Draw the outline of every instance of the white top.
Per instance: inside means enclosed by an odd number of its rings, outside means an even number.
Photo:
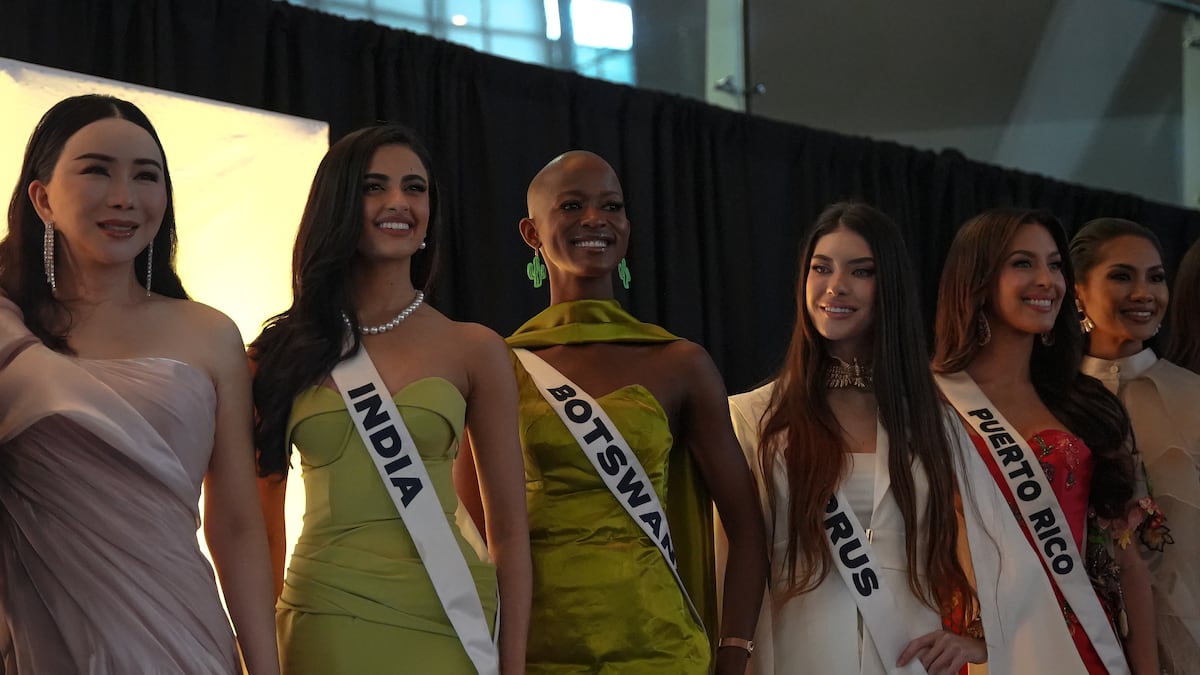
[[[874,501],[875,475],[876,469],[874,453],[851,453],[851,469],[841,488],[848,501],[853,512],[864,528],[870,528],[874,511]]]

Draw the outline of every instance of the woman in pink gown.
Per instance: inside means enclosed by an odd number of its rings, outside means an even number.
[[[265,533],[257,503],[250,432],[249,379],[238,330],[225,315],[187,299],[173,265],[175,234],[170,181],[161,144],[147,118],[133,104],[110,97],[91,95],[66,99],[47,112],[32,135],[9,211],[8,234],[0,244],[0,624],[5,673],[157,673],[240,674],[239,643],[250,673],[277,673]],[[236,642],[218,596],[213,572],[197,546],[200,483],[206,487],[205,531],[239,636]]]

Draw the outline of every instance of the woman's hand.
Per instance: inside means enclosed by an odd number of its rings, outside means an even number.
[[[902,667],[907,665],[915,658],[921,662],[929,675],[955,675],[968,663],[980,664],[987,661],[986,643],[981,639],[959,635],[943,630],[938,630],[919,637],[910,642],[901,653],[896,665]]]

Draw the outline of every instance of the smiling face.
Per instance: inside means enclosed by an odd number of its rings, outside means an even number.
[[[608,277],[626,253],[630,224],[627,218],[621,185],[611,167],[601,158],[591,153],[573,152],[555,160],[535,178],[529,193],[530,216],[521,222],[522,233],[528,243],[541,251],[552,278],[557,274],[593,279]]]
[[[870,359],[875,310],[876,286],[876,265],[871,248],[862,236],[844,227],[840,226],[817,240],[810,261],[804,289],[805,307],[814,327],[828,342],[827,346],[830,354],[847,361],[854,357],[863,362]]]
[[[43,222],[53,222],[62,248],[61,258],[78,264],[116,265],[129,263],[152,241],[162,223],[168,200],[161,152],[149,133],[130,121],[115,117],[96,121],[83,127],[67,139],[48,182],[34,181],[29,187],[29,194]]]
[[[999,270],[993,283],[988,302],[984,310],[994,330],[998,327],[1006,327],[1020,334],[1039,334],[1051,331],[1059,312],[1066,289],[1066,283],[1062,268],[1063,255],[1047,228],[1039,223],[1029,223],[1019,227],[1010,241],[1001,259]]]
[[[359,243],[359,253],[369,259],[409,258],[418,250],[427,233],[430,209],[428,171],[418,156],[408,145],[390,144],[379,147],[374,153],[363,181],[363,233]]]
[[[1124,235],[1110,239],[1099,246],[1096,252],[1096,261],[1084,279],[1076,283],[1076,291],[1084,311],[1095,324],[1089,339],[1093,352],[1099,351],[1110,357],[1127,356],[1141,350],[1144,342],[1154,335],[1162,321],[1168,304],[1168,291],[1166,275],[1162,260],[1154,244],[1145,238],[1133,235]]]

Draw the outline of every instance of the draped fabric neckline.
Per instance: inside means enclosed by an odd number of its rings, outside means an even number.
[[[511,348],[535,348],[562,345],[615,342],[634,343],[651,343],[675,341],[681,339],[659,326],[639,321],[625,310],[614,300],[578,300],[553,305],[531,318],[506,340]]]

